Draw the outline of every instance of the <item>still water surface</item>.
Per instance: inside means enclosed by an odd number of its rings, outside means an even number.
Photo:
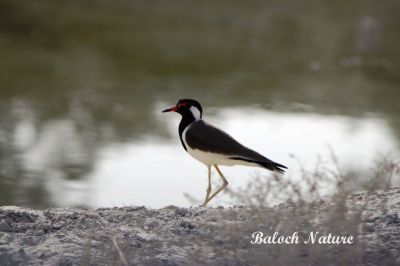
[[[203,198],[207,184],[206,167],[191,158],[182,148],[177,133],[178,115],[162,114],[156,109],[160,104],[154,107],[154,119],[163,126],[170,136],[169,140],[150,134],[141,140],[124,143],[109,143],[103,146],[97,151],[93,169],[78,180],[65,180],[57,177],[57,171],[52,171],[49,164],[58,148],[56,142],[73,139],[73,129],[69,127],[68,122],[59,121],[49,127],[37,141],[32,136],[33,132],[29,125],[21,124],[15,134],[19,146],[31,147],[24,154],[23,164],[25,168],[43,173],[47,176],[46,187],[50,193],[51,200],[58,206],[67,206],[84,204],[92,207],[134,205],[144,205],[152,207],[161,207],[169,205],[188,206],[194,204],[185,197],[185,192],[200,201]],[[381,118],[351,118],[337,115],[327,116],[309,113],[281,113],[254,108],[222,108],[214,110],[215,114],[205,116],[207,120],[227,131],[241,142],[261,152],[267,156],[290,167],[285,178],[297,178],[301,175],[298,163],[291,155],[295,155],[303,167],[310,168],[317,163],[318,155],[328,159],[330,148],[334,151],[344,168],[360,171],[370,170],[374,160],[379,154],[383,155],[395,152],[398,142],[386,121]],[[221,168],[229,180],[232,188],[244,187],[256,174],[266,176],[267,170],[237,166]],[[79,160],[79,144],[74,148],[74,143],[70,143],[65,155]],[[234,202],[226,197],[222,197],[214,204],[229,204]]]

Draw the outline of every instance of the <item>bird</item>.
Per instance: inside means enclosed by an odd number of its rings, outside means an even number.
[[[180,99],[175,106],[162,110],[162,113],[175,112],[181,115],[181,120],[178,127],[179,137],[182,145],[186,152],[194,158],[207,166],[208,172],[208,185],[204,202],[202,205],[205,206],[216,196],[228,186],[228,182],[222,173],[218,166],[223,165],[228,166],[239,165],[261,167],[277,173],[283,173],[287,167],[281,164],[275,162],[269,159],[257,152],[241,144],[226,132],[210,124],[203,120],[203,109],[199,102],[193,99]],[[211,194],[211,169],[213,165],[223,182],[222,186],[218,188],[215,192]]]

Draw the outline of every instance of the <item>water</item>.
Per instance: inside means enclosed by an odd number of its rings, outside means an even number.
[[[179,116],[172,114],[160,114],[161,110],[174,104],[180,98],[193,97],[203,104],[207,120],[228,132],[244,144],[289,167],[288,178],[298,178],[299,170],[295,155],[304,167],[313,167],[320,156],[326,159],[332,148],[344,168],[363,173],[370,170],[375,159],[389,153],[398,157],[400,134],[399,47],[397,3],[389,1],[359,3],[355,1],[316,4],[311,1],[293,4],[289,1],[272,2],[218,3],[211,1],[152,1],[122,1],[112,4],[107,1],[71,1],[64,4],[43,0],[39,1],[1,1],[0,50],[2,54],[0,65],[0,205],[16,204],[35,207],[82,205],[95,207],[104,206],[141,205],[160,207],[170,204],[185,206],[193,204],[184,196],[185,192],[198,200],[203,199],[207,183],[206,168],[185,153],[179,141],[177,131]],[[242,187],[256,175],[266,175],[263,169],[243,167],[223,167],[223,171],[233,188]],[[224,196],[214,202],[226,204],[230,201]]]
[[[294,151],[295,155],[300,159],[304,167],[311,167],[317,163],[317,155],[329,158],[329,146],[333,148],[345,167],[352,169],[370,169],[373,159],[380,153],[386,153],[393,150],[398,144],[390,129],[384,120],[378,119],[354,119],[337,116],[331,117],[309,114],[283,114],[255,109],[238,108],[221,110],[216,117],[211,117],[210,120],[233,134],[238,140],[280,162],[289,167],[288,176],[300,176],[300,170],[297,163],[288,151]],[[154,207],[163,207],[170,204],[184,206],[190,206],[191,202],[184,195],[189,194],[201,203],[207,186],[207,176],[206,167],[194,160],[187,154],[183,150],[177,136],[176,121],[165,125],[173,137],[173,141],[162,141],[154,138],[122,146],[117,144],[105,147],[100,153],[98,162],[89,178],[89,187],[94,187],[89,201],[92,206],[121,206],[128,202],[136,204],[147,204]],[[255,168],[238,167],[220,167],[230,182],[230,186],[234,188],[244,187],[256,175],[266,175],[267,171]],[[220,204],[226,204],[233,203],[227,197],[216,201]],[[75,198],[70,198],[66,205],[77,203]],[[83,192],[77,202],[84,200],[86,196]],[[221,183],[216,174],[213,179]]]

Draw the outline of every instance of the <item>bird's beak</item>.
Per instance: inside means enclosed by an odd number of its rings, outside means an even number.
[[[170,108],[169,108],[162,111],[162,113],[169,112],[174,111],[172,112],[176,112],[178,108],[175,106]]]

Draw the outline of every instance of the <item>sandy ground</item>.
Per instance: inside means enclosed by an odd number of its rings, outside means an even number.
[[[200,207],[186,208],[169,207],[155,210],[141,207],[105,208],[96,209],[74,208],[35,210],[12,206],[0,207],[0,265],[200,265],[204,264],[213,265],[334,265],[338,263],[342,265],[400,265],[400,187],[384,191],[376,191],[372,193],[357,193],[349,196],[341,208],[338,203],[322,201],[305,206],[298,206],[294,204],[285,204],[272,208],[257,209],[253,207],[207,208]],[[288,235],[296,231],[305,236],[311,231],[330,232],[338,234],[354,234],[355,243],[350,245],[326,244],[303,245],[273,244],[254,245],[250,244],[252,232],[259,230],[270,235],[276,231]]]

